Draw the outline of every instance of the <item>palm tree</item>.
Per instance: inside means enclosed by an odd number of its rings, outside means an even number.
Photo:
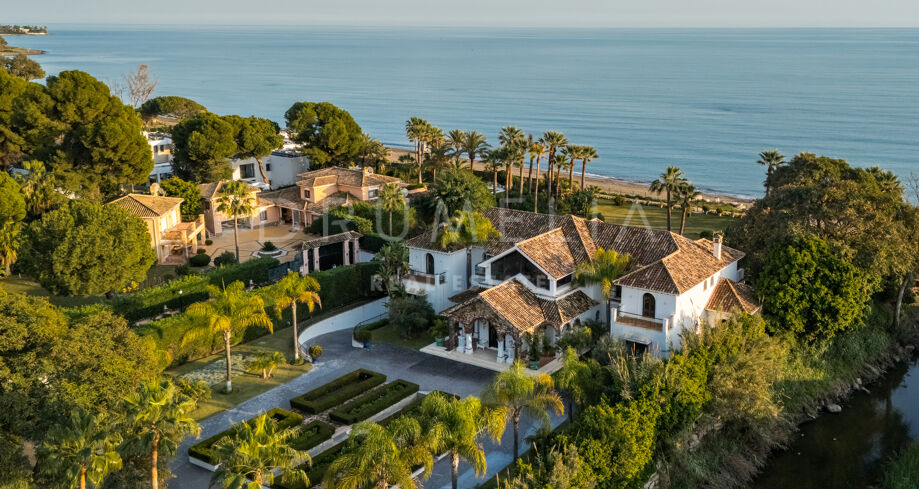
[[[449,164],[451,157],[451,147],[448,143],[443,143],[438,145],[432,145],[430,151],[425,158],[425,165],[432,169],[432,179],[436,183],[437,171],[445,167]]]
[[[557,371],[555,375],[555,380],[558,387],[567,393],[566,397],[569,401],[568,406],[568,412],[569,420],[573,420],[574,414],[574,405],[579,404],[585,401],[585,396],[584,387],[595,381],[592,377],[592,373],[586,362],[580,360],[575,349],[569,346],[563,354],[562,368]]]
[[[294,362],[300,362],[300,352],[298,334],[297,307],[298,303],[306,305],[311,314],[317,304],[321,307],[321,299],[319,295],[320,286],[316,279],[310,276],[303,276],[294,271],[290,271],[273,288],[275,314],[280,318],[284,308],[291,307],[294,343]]]
[[[422,167],[428,158],[425,155],[429,153],[429,148],[443,147],[440,157],[445,161],[449,158],[448,153],[449,147],[445,147],[443,131],[435,126],[428,124],[422,129],[422,152],[418,164],[418,184],[422,183]],[[435,170],[435,179],[436,177],[436,168]]]
[[[556,131],[547,131],[543,136],[541,140],[542,144],[547,148],[549,166],[547,186],[547,197],[551,198],[552,194],[552,179],[553,165],[555,162],[555,154],[558,149],[567,145],[568,141],[564,134]]]
[[[236,281],[223,288],[208,284],[207,289],[210,296],[210,300],[191,304],[186,311],[186,316],[192,325],[184,334],[181,341],[183,346],[191,342],[206,340],[210,342],[219,334],[223,336],[226,355],[226,393],[232,392],[231,340],[234,334],[241,334],[249,326],[265,327],[273,334],[273,324],[265,312],[262,298],[255,295],[246,295],[242,281]]]
[[[615,280],[622,276],[628,268],[631,260],[629,254],[620,254],[613,250],[606,250],[598,248],[592,261],[579,264],[575,272],[575,282],[582,285],[600,285],[602,295],[606,303],[607,330],[611,327],[611,303]]]
[[[560,191],[561,173],[563,169],[568,169],[573,163],[567,159],[567,154],[560,152],[555,155],[553,164],[556,168],[556,173],[554,178],[555,186],[555,197],[557,198],[561,195]]]
[[[384,426],[370,422],[362,422],[354,425],[342,454],[328,468],[322,486],[331,489],[387,489],[397,485],[403,489],[414,489],[418,487],[412,476],[413,468],[419,465],[424,465],[423,479],[429,477],[433,466],[432,450],[437,446],[437,440],[433,439],[433,433],[425,433],[416,419],[405,415]]]
[[[462,399],[444,396],[438,392],[432,392],[424,397],[420,409],[420,417],[423,428],[427,432],[436,434],[435,438],[438,442],[434,454],[449,451],[451,459],[451,471],[452,489],[458,489],[458,466],[461,459],[469,462],[479,477],[487,471],[486,457],[482,445],[477,441],[480,433],[487,433],[495,442],[499,442],[506,426],[507,414],[504,408],[491,409],[482,405],[480,400],[472,396]]]
[[[421,154],[422,156],[425,133],[429,123],[423,119],[416,117],[411,117],[407,122],[406,120],[405,129],[407,138],[414,143],[415,164],[420,168],[422,163]],[[420,175],[419,177],[419,184],[420,182]]]
[[[52,206],[60,197],[56,190],[51,176],[47,171],[43,162],[38,160],[32,160],[21,163],[25,173],[17,173],[14,175],[16,180],[21,186],[22,191],[26,201],[27,209],[30,215],[34,216],[38,216],[42,214]]]
[[[0,276],[10,273],[12,264],[17,260],[20,241],[20,232],[22,227],[22,223],[8,219],[0,219]]]
[[[466,287],[470,287],[471,267],[472,262],[471,253],[471,245],[482,245],[493,239],[500,237],[501,233],[494,227],[491,221],[479,212],[458,211],[441,230],[440,243],[443,249],[453,246],[459,246],[466,249]]]
[[[86,489],[87,480],[95,486],[99,486],[110,472],[121,469],[122,460],[115,448],[119,441],[108,431],[109,421],[104,414],[93,415],[80,409],[75,409],[62,422],[51,427],[42,446],[42,463],[41,470],[51,475],[69,489]]]
[[[217,201],[218,204],[217,211],[222,213],[232,218],[234,222],[234,235],[236,258],[238,263],[240,257],[238,234],[238,218],[251,215],[254,207],[254,199],[250,193],[248,184],[242,181],[229,181],[224,183]]]
[[[382,209],[388,212],[389,222],[389,234],[392,235],[393,231],[393,213],[398,210],[405,209],[405,198],[399,185],[395,183],[390,183],[382,186],[379,193],[378,202]]]
[[[455,163],[458,167],[459,160],[462,154],[466,135],[465,131],[458,129],[454,129],[449,132],[446,137],[446,143],[453,149],[452,154]]]
[[[493,196],[497,199],[496,195],[497,193],[497,174],[505,162],[507,154],[506,148],[502,147],[487,151],[484,157],[485,159],[485,169],[492,172],[493,180]]]
[[[649,188],[651,192],[659,193],[666,192],[667,220],[667,230],[671,232],[672,197],[678,192],[679,188],[686,181],[681,170],[677,167],[669,166],[665,172],[661,174],[659,178],[651,183]]]
[[[903,186],[902,184],[894,173],[883,169],[877,166],[873,166],[866,169],[874,178],[882,192],[900,195],[903,193]]]
[[[220,482],[223,489],[235,489],[258,488],[274,484],[274,471],[280,469],[284,470],[284,482],[298,481],[307,486],[310,485],[305,472],[295,467],[303,460],[310,462],[309,455],[304,451],[296,450],[290,446],[290,440],[299,434],[299,429],[279,427],[276,421],[264,413],[250,421],[237,424],[233,435],[222,438],[214,446],[214,451],[220,463],[219,467],[212,477],[210,485]]]
[[[550,428],[550,420],[547,409],[551,409],[558,415],[564,414],[564,406],[558,393],[554,390],[552,378],[547,374],[543,373],[532,376],[525,372],[525,368],[522,362],[515,360],[511,367],[504,371],[497,374],[492,382],[483,393],[483,398],[487,405],[506,408],[507,414],[512,420],[514,432],[513,450],[515,463],[518,457],[519,447],[519,422],[522,414],[526,414],[534,419],[541,420],[546,428]]]
[[[765,194],[767,198],[769,196],[772,177],[776,169],[785,164],[784,157],[778,150],[768,150],[760,153],[758,163],[761,165],[766,166],[767,170],[767,177],[765,187]]]
[[[528,179],[528,183],[531,187],[531,191],[534,196],[534,212],[538,212],[538,194],[539,186],[538,184],[540,168],[540,160],[546,153],[546,146],[541,142],[535,142],[529,147],[531,165],[530,168],[530,174]],[[533,167],[532,163],[535,155],[536,171],[535,182],[533,179]]]
[[[180,393],[175,385],[168,381],[152,381],[141,385],[137,391],[125,399],[127,414],[127,427],[132,436],[124,442],[127,449],[151,456],[151,481],[153,489],[159,489],[158,478],[158,453],[174,454],[180,441],[188,434],[200,435],[200,425],[188,415],[194,408],[194,401]]]
[[[680,186],[676,196],[676,202],[681,208],[680,236],[684,234],[686,220],[688,213],[700,195],[695,186],[687,181],[684,184]]]
[[[506,182],[505,207],[507,207],[507,202],[513,183],[511,174],[513,165],[517,163],[518,156],[522,163],[523,154],[527,145],[526,137],[522,130],[514,126],[506,126],[499,131],[499,141],[508,151],[508,157],[505,162],[506,168]]]
[[[409,258],[409,249],[397,241],[393,241],[381,247],[380,251],[373,257],[380,262],[379,271],[375,276],[375,280],[380,280],[386,289],[389,296],[393,296],[394,284],[398,284],[399,279],[410,269]]]
[[[578,145],[569,145],[562,149],[564,154],[571,160],[565,163],[569,173],[569,188],[573,191],[573,170],[576,160],[582,157],[584,150],[584,146]]]
[[[585,187],[585,182],[586,166],[588,162],[598,157],[599,156],[595,148],[591,146],[582,146],[582,152],[580,156],[582,163],[581,184],[581,188],[584,189]]]
[[[474,164],[477,155],[480,155],[487,151],[489,147],[486,137],[476,131],[470,131],[465,134],[465,138],[463,142],[462,149],[467,155],[469,160],[470,169],[474,170]]]

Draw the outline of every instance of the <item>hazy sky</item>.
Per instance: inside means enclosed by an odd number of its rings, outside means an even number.
[[[191,24],[323,24],[346,25],[427,25],[464,27],[485,26],[690,27],[907,26],[919,26],[919,0],[449,0],[158,0],[150,1],[122,0],[0,0],[0,23],[115,23],[148,24],[176,23]]]

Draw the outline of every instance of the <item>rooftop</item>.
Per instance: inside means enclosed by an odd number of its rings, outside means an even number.
[[[333,167],[306,172],[298,175],[301,179],[296,185],[309,187],[335,184],[354,187],[379,186],[390,183],[401,184],[401,180],[397,178],[373,173],[360,168],[349,169],[337,167]]]
[[[155,196],[143,194],[133,194],[133,193],[112,201],[108,204],[119,206],[143,218],[153,218],[163,216],[171,211],[182,203],[185,199],[174,197]]]

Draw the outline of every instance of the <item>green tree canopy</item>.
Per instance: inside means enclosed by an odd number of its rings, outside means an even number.
[[[184,97],[174,96],[159,96],[151,99],[143,103],[139,110],[144,119],[164,115],[173,115],[180,119],[199,113],[207,111],[204,106],[193,100]]]
[[[217,115],[205,112],[187,118],[172,128],[172,139],[175,146],[173,168],[175,175],[185,180],[197,183],[214,182],[231,177],[231,171],[227,159],[235,155],[238,149],[234,136],[234,126]]]
[[[464,209],[468,205],[475,211],[480,211],[495,206],[495,199],[485,183],[470,170],[466,169],[456,169],[452,168],[443,171],[433,186],[433,193],[445,206],[449,215]]]
[[[26,216],[26,203],[19,184],[8,174],[4,172],[0,172],[0,227],[9,222],[21,221]]]
[[[70,201],[68,205],[44,214],[40,220],[31,223],[24,234],[21,262],[24,271],[53,293],[65,295],[96,295],[120,289],[131,282],[144,280],[147,271],[154,262],[155,258],[146,224],[140,218],[117,206],[84,201]]]
[[[29,80],[44,78],[45,73],[40,64],[24,54],[17,54],[10,57],[0,56],[0,66],[14,76]]]
[[[362,130],[347,111],[327,102],[297,102],[291,106],[285,114],[286,125],[292,132],[294,141],[304,144],[311,163],[317,167],[328,166],[348,166],[360,153],[364,145]]]
[[[66,126],[53,117],[53,102],[47,91],[45,86],[27,81],[10,74],[5,69],[0,69],[0,164],[5,166],[18,161],[25,155],[30,155],[40,148],[53,145],[57,136],[62,133]]]
[[[257,162],[263,181],[270,183],[261,160],[275,150],[281,147],[283,140],[279,133],[280,129],[277,124],[268,119],[253,116],[246,118],[235,116],[225,116],[224,120],[230,123],[235,128],[234,135],[237,146],[237,158],[254,158]]]
[[[870,297],[866,292],[866,280],[864,274],[854,265],[831,249],[821,238],[807,237],[787,245],[778,245],[772,250],[756,283],[756,291],[763,301],[764,314],[772,331],[780,333],[790,333],[812,342],[831,339],[836,333],[851,329],[860,325]]]
[[[201,195],[200,190],[197,184],[183,180],[175,176],[163,181],[159,183],[166,196],[183,198],[184,200],[181,206],[181,211],[182,215],[195,216],[199,215],[202,211]]]

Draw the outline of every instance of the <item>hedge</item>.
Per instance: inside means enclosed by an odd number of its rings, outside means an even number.
[[[310,482],[309,487],[299,482],[288,484],[283,483],[283,477],[276,480],[272,487],[280,489],[309,489],[320,484],[331,464],[342,454],[347,442],[342,442],[332,447],[311,459],[311,463],[309,462],[299,465],[298,469],[305,471]]]
[[[362,369],[358,369],[325,384],[302,395],[291,399],[290,403],[292,407],[309,414],[318,414],[334,406],[338,406],[357,395],[385,382],[386,376],[376,372]]]
[[[213,451],[213,447],[217,442],[226,437],[231,435],[235,432],[236,426],[217,434],[198,443],[190,447],[188,450],[189,455],[212,465],[217,465],[219,461],[217,460],[216,455]],[[279,429],[297,427],[302,423],[303,417],[299,414],[280,408],[275,408],[265,412],[268,416],[277,420]],[[250,424],[255,418],[245,421]]]
[[[374,253],[378,253],[382,247],[392,242],[392,241],[378,234],[371,233],[362,236],[359,241],[361,249]]]
[[[416,393],[419,389],[419,385],[399,379],[380,388],[366,393],[330,412],[329,417],[334,421],[349,425],[362,421],[380,412],[412,394]]]
[[[290,446],[295,449],[306,451],[324,442],[332,437],[336,429],[330,424],[317,420],[309,423],[301,427],[299,435],[290,441]]]
[[[378,273],[379,262],[366,262],[348,266],[338,267],[328,270],[311,273],[310,276],[316,279],[320,286],[320,296],[323,308],[335,308],[352,303],[360,299],[376,296],[384,296],[384,290],[374,290],[373,283],[373,276]]]
[[[448,398],[452,398],[457,400],[460,399],[457,395],[441,391],[432,391],[423,396],[417,396],[417,398],[395,413],[379,421],[378,424],[386,426],[396,419],[403,416],[416,416],[420,414],[420,408],[424,398],[428,395],[436,392]]]

